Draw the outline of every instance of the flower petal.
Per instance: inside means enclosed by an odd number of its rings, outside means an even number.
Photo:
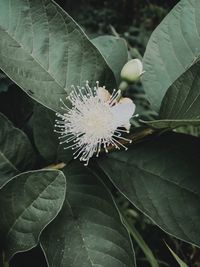
[[[112,111],[114,118],[115,123],[116,121],[116,127],[124,127],[127,129],[131,128],[130,127],[130,122],[129,122],[135,111],[136,106],[135,105],[131,99],[127,98],[123,98],[119,101],[120,102],[111,108],[111,113]]]
[[[110,100],[111,95],[108,90],[105,89],[105,87],[98,87],[97,92],[97,96],[104,102],[106,102]]]

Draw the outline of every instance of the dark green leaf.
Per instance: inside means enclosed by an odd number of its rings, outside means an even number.
[[[36,247],[35,247],[32,249],[23,253],[19,253],[15,255],[9,263],[9,266],[7,267],[47,267],[47,264],[43,253],[42,250],[39,245]]]
[[[143,60],[145,72],[142,79],[145,90],[149,100],[155,110],[158,111],[160,107],[162,99],[164,96],[167,90],[174,82],[181,75],[200,57],[200,0],[181,0],[166,17],[156,29],[153,33],[148,44]]]
[[[40,153],[45,159],[51,163],[54,162],[63,161],[66,163],[71,160],[73,155],[71,154],[73,153],[71,149],[68,150],[64,149],[64,145],[60,145],[59,142],[59,136],[58,134],[54,132],[55,128],[55,121],[56,117],[55,112],[54,112],[47,108],[39,104],[34,106],[33,125],[34,139],[36,146]]]
[[[28,94],[39,102],[56,111],[60,111],[60,98],[65,96],[70,92],[72,84],[77,85],[84,85],[86,80],[89,80],[91,85],[94,85],[97,80],[111,88],[115,86],[115,77],[100,53],[70,16],[61,9],[55,2],[48,0],[0,0],[0,68]]]
[[[0,113],[0,187],[4,185],[10,178],[18,173],[34,166],[35,160],[35,154],[31,144],[24,132],[19,129],[15,128],[12,124],[4,115]]]
[[[200,217],[200,178],[199,180],[200,166],[199,162],[200,156],[200,141],[198,138],[181,134],[171,133],[156,137],[150,141],[132,146],[128,151],[113,153],[104,158],[99,159],[99,164],[104,171],[110,178],[117,187],[130,201],[164,230],[180,239],[187,241],[200,246],[200,227],[199,223]]]
[[[7,116],[12,122],[15,126],[21,129],[26,127],[27,123],[33,112],[33,106],[34,104],[32,99],[23,91],[17,85],[13,84],[9,88],[7,92],[1,93],[0,98],[0,112]]]
[[[200,63],[197,63],[184,73],[181,77],[177,79],[174,83],[168,90],[162,102],[160,113],[160,120],[147,122],[150,125],[156,128],[176,128],[181,126],[188,125],[196,126],[200,125],[200,108],[199,110],[200,102]]]
[[[13,83],[6,75],[0,72],[0,93],[2,92],[6,92],[11,84]]]
[[[128,59],[128,54],[127,45],[124,39],[112,36],[106,35],[105,36],[101,36],[93,39],[92,41],[94,45],[98,48],[105,58],[109,65],[115,75],[115,78],[118,84],[120,81],[120,74],[121,70],[127,61]]]
[[[0,193],[0,212],[1,216],[0,225],[0,237],[7,259],[9,259],[16,253],[28,250],[37,245],[39,236],[41,232],[57,215],[60,210],[65,198],[66,184],[66,180],[62,172],[58,171],[44,170],[39,171],[34,171],[20,174],[13,179],[4,186]]]
[[[194,120],[196,119],[192,120],[186,119],[187,120],[171,119],[163,119],[165,120],[161,120],[145,121],[140,121],[142,122],[149,125],[150,126],[157,129],[172,129],[184,126],[199,126],[200,124],[200,119]]]
[[[118,267],[127,266],[134,267],[135,263],[134,256],[129,236],[121,222],[120,217],[112,198],[110,194],[102,183],[85,167],[79,163],[74,163],[64,170],[68,183],[68,196],[60,214],[46,229],[41,236],[41,243],[50,267],[87,267],[91,266]]]
[[[36,146],[40,153],[44,158],[50,162],[56,162],[57,160],[57,154],[59,143],[58,137],[56,135],[54,131],[55,127],[55,116],[56,118],[55,112],[54,112],[43,106],[39,104],[38,104],[34,106],[33,123],[33,127],[34,139]]]
[[[187,120],[185,119],[191,120],[200,119],[200,108],[199,110],[200,102],[200,63],[197,63],[188,70],[178,79],[176,81],[168,90],[162,102],[160,113],[160,119],[172,119]]]

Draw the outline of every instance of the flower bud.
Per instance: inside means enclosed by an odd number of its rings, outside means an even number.
[[[124,65],[124,66],[121,71],[121,76],[122,80],[124,80],[128,82],[133,82],[138,80],[143,73],[143,65],[140,59],[133,59],[129,61]]]

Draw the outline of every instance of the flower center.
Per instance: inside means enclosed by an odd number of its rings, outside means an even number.
[[[104,87],[99,87],[99,83],[97,81],[97,86],[92,90],[89,86],[88,82],[86,82],[86,86],[82,88],[72,86],[73,89],[67,98],[71,103],[70,109],[61,99],[62,108],[66,112],[63,114],[56,114],[60,120],[56,120],[56,127],[59,129],[54,131],[60,134],[61,144],[67,143],[65,149],[70,148],[74,151],[73,154],[75,159],[79,157],[81,161],[84,161],[86,166],[91,158],[94,154],[98,157],[102,147],[108,153],[108,147],[111,145],[118,149],[122,147],[127,149],[120,140],[123,140],[130,143],[132,141],[122,136],[128,131],[126,126],[134,112],[135,107],[131,100],[127,102],[127,106],[124,104],[118,104],[118,99],[120,95],[120,91],[113,90],[112,96]],[[120,129],[120,127],[125,129]]]
[[[109,107],[102,104],[98,104],[100,105],[96,105],[94,109],[89,110],[87,114],[84,114],[83,119],[84,125],[85,123],[84,128],[85,132],[88,137],[90,136],[95,138],[98,139],[103,138],[107,138],[107,136],[110,136],[114,130],[112,126],[113,116],[109,109]]]

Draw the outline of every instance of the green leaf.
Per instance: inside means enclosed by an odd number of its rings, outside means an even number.
[[[174,82],[181,75],[196,61],[199,59],[200,55],[200,1],[196,0],[181,0],[172,10],[155,30],[152,35],[148,44],[143,60],[145,73],[144,74],[142,80],[146,93],[150,102],[155,110],[158,111],[160,107],[162,99],[164,96],[167,90]]]
[[[200,126],[182,126],[184,127],[180,127],[174,130],[179,133],[188,134],[192,135],[196,137],[200,137]]]
[[[0,93],[2,92],[6,92],[11,84],[13,84],[13,82],[4,74],[0,72]]]
[[[124,39],[108,35],[104,35],[106,36],[100,36],[92,40],[93,44],[98,48],[105,58],[108,64],[112,70],[115,75],[115,79],[119,85],[120,79],[120,74],[121,70],[126,63],[128,59],[128,53],[126,41]]]
[[[178,255],[166,244],[171,253],[179,265],[181,267],[188,267],[188,265],[180,259]]]
[[[185,119],[191,120],[200,119],[200,111],[199,107],[200,103],[200,63],[197,63],[188,70],[178,79],[175,82],[168,90],[162,102],[160,113],[160,119],[179,119],[187,120]]]
[[[176,128],[181,126],[185,126],[189,125],[196,126],[200,125],[200,108],[199,110],[200,102],[200,62],[194,65],[175,81],[171,87],[168,90],[162,102],[159,116],[160,120],[156,121],[146,122],[148,124],[156,128]]]
[[[19,173],[19,171],[24,171],[28,169],[33,167],[35,163],[35,153],[29,140],[25,133],[19,129],[14,127],[10,121],[2,114],[0,112],[0,188],[13,176]]]
[[[65,198],[66,184],[66,180],[62,172],[49,170],[42,170],[40,171],[35,171],[19,174],[21,175],[16,176],[1,189],[0,194],[0,212],[1,216],[0,225],[0,235],[1,243],[5,252],[6,259],[10,259],[16,253],[28,250],[37,245],[39,237],[42,231],[57,215],[60,210]]]
[[[17,128],[24,129],[26,128],[27,123],[33,112],[33,106],[34,104],[32,99],[23,91],[17,85],[13,84],[9,87],[9,88],[7,92],[2,93],[0,96],[0,112],[7,116]]]
[[[57,156],[58,149],[59,143],[58,137],[55,133],[54,131],[55,127],[55,123],[56,113],[51,110],[39,104],[34,105],[33,122],[33,131],[35,144],[37,148],[40,153],[47,161],[56,163],[58,159]]]
[[[50,267],[81,267],[97,266],[112,267],[123,267],[127,266],[134,267],[135,263],[134,256],[129,236],[122,223],[117,209],[110,194],[102,183],[85,167],[79,163],[74,163],[67,167],[64,171],[66,175],[68,183],[68,190],[67,198],[60,214],[45,230],[41,236],[41,244]]]
[[[200,246],[200,227],[199,223],[200,217],[200,180],[198,179],[200,171],[200,166],[199,162],[200,154],[200,139],[182,134],[171,133],[159,136],[145,142],[133,146],[127,151],[116,152],[108,155],[107,157],[99,159],[98,163],[102,169],[121,192],[138,208],[166,232],[178,238]]]
[[[98,80],[109,88],[115,87],[115,79],[113,74],[104,59],[100,53],[70,16],[54,2],[49,0],[0,0],[0,68],[28,94],[33,98],[44,105],[56,111],[61,111],[59,99],[69,94],[72,84],[77,85],[84,85],[86,80],[90,81],[91,87]]]
[[[173,129],[184,126],[199,126],[200,124],[200,119],[196,119],[192,120],[188,119],[183,120],[175,119],[165,119],[163,120],[144,121],[140,121],[156,129]]]
[[[56,117],[55,112],[39,104],[38,104],[34,106],[33,123],[33,129],[34,139],[36,146],[40,153],[45,159],[51,163],[53,162],[55,163],[59,161],[63,161],[66,163],[70,161],[72,159],[73,153],[71,149],[64,149],[65,146],[59,144],[59,136],[58,134],[54,132],[55,128],[55,121]]]

